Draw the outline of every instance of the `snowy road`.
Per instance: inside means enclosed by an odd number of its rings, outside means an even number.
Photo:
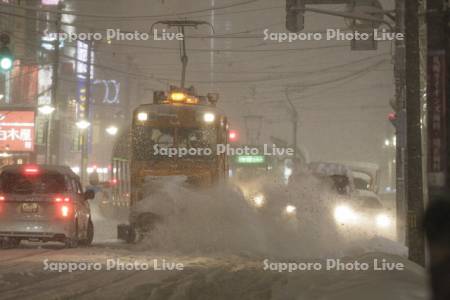
[[[300,299],[335,300],[363,299],[374,300],[427,300],[427,279],[424,269],[404,259],[405,248],[389,239],[367,235],[366,231],[337,235],[322,218],[310,217],[302,209],[302,219],[308,222],[298,223],[296,219],[278,222],[263,217],[246,206],[244,201],[229,191],[218,190],[215,195],[192,193],[175,186],[165,189],[164,203],[178,198],[174,206],[180,213],[166,219],[165,223],[155,229],[150,238],[137,245],[129,245],[115,240],[117,221],[101,217],[93,201],[94,220],[96,231],[94,245],[88,248],[64,249],[60,244],[46,244],[22,243],[19,249],[0,250],[0,299],[89,299],[212,300],[216,299],[225,300],[296,300]],[[371,265],[367,270],[345,270],[327,269],[328,259],[338,259],[347,265],[362,264]],[[375,270],[373,261],[383,262],[383,258],[389,266],[382,270]],[[310,263],[318,264],[319,269],[300,269]],[[68,264],[84,270],[68,271]],[[403,270],[388,269],[398,264],[403,265]],[[281,270],[286,265],[299,269]]]
[[[426,279],[423,270],[401,257],[378,253],[372,253],[353,258],[363,262],[386,258],[405,264],[405,271],[386,271],[382,272],[366,271],[355,272],[345,271],[310,271],[282,272],[264,270],[263,257],[253,257],[229,255],[191,255],[187,256],[149,251],[140,246],[132,246],[111,242],[98,244],[90,248],[64,249],[58,245],[39,246],[35,244],[26,244],[15,250],[2,250],[0,260],[0,299],[284,299],[386,299],[427,299],[426,290]],[[124,263],[131,262],[148,263],[151,267],[156,260],[159,265],[158,269],[177,264],[182,264],[185,270],[144,270],[122,271],[106,269],[107,260],[119,260]],[[52,263],[62,262],[103,263],[102,269],[82,272],[59,272],[44,269],[46,259]]]

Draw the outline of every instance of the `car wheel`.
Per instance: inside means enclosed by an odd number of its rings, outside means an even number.
[[[73,237],[67,237],[65,241],[65,247],[68,248],[74,248],[78,247],[79,241],[79,232],[78,221],[76,221],[75,226],[75,231]]]
[[[19,247],[20,243],[21,243],[21,239],[19,238],[12,238],[9,240],[9,244],[11,248],[15,248]]]
[[[0,239],[0,249],[9,249],[16,248],[20,245],[21,239],[19,238],[2,238],[4,239]]]
[[[137,242],[137,239],[138,233],[134,224],[131,224],[129,227],[129,229],[126,241],[128,244],[132,244]]]
[[[85,239],[79,242],[83,246],[89,246],[92,244],[94,237],[94,226],[91,220],[89,218],[87,229],[86,235],[86,239]]]

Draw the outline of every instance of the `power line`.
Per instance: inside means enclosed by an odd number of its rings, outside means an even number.
[[[276,81],[289,79],[298,77],[298,74],[293,76],[288,76],[273,78],[275,77],[270,77],[252,80],[245,80],[241,79],[231,80],[215,80],[214,83],[217,84],[223,84],[246,83],[256,83],[272,81]],[[370,68],[365,68],[349,75],[344,76],[344,77],[320,83],[308,84],[307,85],[303,84],[297,84],[296,87],[307,88],[318,86],[325,84],[332,83],[340,80],[359,75],[368,71],[372,66],[368,67]],[[318,71],[312,71],[310,74],[327,72],[325,70],[332,68],[336,68],[336,66],[328,68]],[[195,80],[191,80],[188,82],[195,83],[210,83],[210,81]],[[378,66],[388,61],[387,59],[382,59],[373,66],[379,67]],[[164,80],[172,80],[170,79],[164,78]]]
[[[306,88],[316,87],[344,81],[349,80],[353,80],[354,78],[358,78],[361,76],[371,72],[374,69],[383,63],[387,61],[385,60],[381,60],[377,62],[366,68],[361,69],[351,74],[329,80],[317,82],[312,84],[306,85],[297,85],[297,87]],[[272,100],[272,99],[268,101],[261,101],[255,102],[255,104],[260,105],[274,104],[278,104],[286,101],[284,98],[282,99]],[[305,97],[302,97],[298,98],[293,98],[291,101],[296,102],[303,99]]]
[[[129,16],[97,15],[77,13],[78,12],[63,10],[53,10],[47,9],[37,8],[26,6],[21,6],[10,4],[4,3],[0,3],[0,6],[4,6],[13,7],[19,9],[28,10],[58,14],[73,15],[73,16],[89,18],[96,18],[113,19],[111,20],[120,19],[124,20],[137,19],[147,19],[158,18],[179,16],[188,15],[209,11],[213,11],[226,9],[240,6],[247,5],[253,3],[261,1],[259,0],[249,0],[240,2],[227,5],[210,8],[188,11],[177,13],[168,14],[152,15],[141,15]]]
[[[284,6],[272,6],[268,7],[253,9],[243,10],[228,12],[222,12],[213,14],[217,17],[218,16],[225,16],[241,14],[253,13],[254,12],[269,10],[280,9],[284,8]],[[208,18],[212,15],[208,14],[200,15],[195,15],[191,17],[200,18]],[[114,20],[117,22],[137,22],[142,20]],[[100,20],[90,20],[90,22],[96,22],[94,23],[101,22],[107,22],[111,20],[98,19]]]
[[[349,47],[346,45],[333,44],[335,45],[321,46],[313,47],[297,48],[275,49],[210,49],[190,48],[189,51],[197,52],[230,53],[244,53],[267,52],[292,52],[318,50],[323,49],[340,48]],[[147,49],[154,50],[174,51],[176,52],[180,50],[177,48],[163,47],[142,45],[123,43],[115,43],[111,46],[118,47],[126,47]],[[50,22],[50,21],[43,19],[35,18],[38,20],[44,20]],[[8,13],[0,12],[2,14],[11,15]],[[255,45],[255,47],[264,46],[266,45]],[[27,18],[19,15],[13,15],[15,16],[22,17]],[[68,47],[74,47],[73,45]],[[37,33],[41,32],[35,31]],[[111,45],[110,43],[106,45]],[[72,26],[71,24],[68,25]]]

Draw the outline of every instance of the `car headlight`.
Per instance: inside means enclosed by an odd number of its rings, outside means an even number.
[[[137,115],[137,120],[143,122],[143,121],[147,121],[148,119],[148,113],[146,112],[139,112]]]
[[[292,215],[296,213],[297,208],[293,205],[287,205],[285,208],[285,213],[289,215]]]
[[[357,221],[357,215],[353,210],[352,208],[346,205],[340,205],[335,208],[334,215],[335,220],[339,223],[351,223]]]
[[[253,204],[257,207],[262,207],[265,203],[265,199],[264,195],[260,194],[258,194],[254,195],[251,199]]]
[[[388,215],[384,214],[380,214],[376,216],[375,220],[377,227],[383,228],[387,228],[390,227],[392,222],[390,217]]]

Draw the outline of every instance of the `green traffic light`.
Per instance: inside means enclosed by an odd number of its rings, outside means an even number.
[[[0,67],[3,71],[7,71],[11,69],[13,64],[13,62],[11,58],[7,57],[2,57],[0,61]]]
[[[1,71],[10,71],[13,66],[14,59],[11,53],[7,47],[5,47],[0,50],[0,67]]]

